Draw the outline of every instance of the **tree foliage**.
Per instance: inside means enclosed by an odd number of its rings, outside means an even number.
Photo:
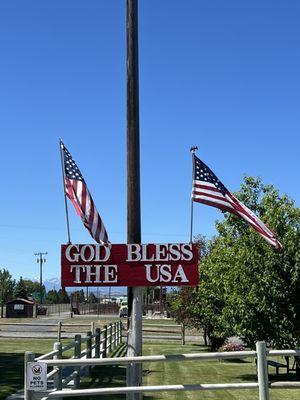
[[[85,301],[85,295],[83,289],[79,290],[77,290],[72,293],[71,294],[71,302],[74,303],[84,303]]]
[[[23,282],[26,288],[28,294],[32,295],[35,293],[40,293],[40,283],[36,281],[33,281],[29,279],[23,279]],[[45,293],[45,287],[43,284],[42,290],[43,288],[43,293]]]
[[[3,304],[10,300],[12,300],[13,294],[13,290],[15,283],[9,271],[3,268],[4,269],[0,269],[0,300],[1,304]]]
[[[283,246],[283,251],[276,250],[243,221],[230,214],[225,213],[223,221],[216,224],[218,234],[211,241],[208,247],[208,253],[199,267],[200,282],[198,291],[192,291],[195,300],[188,302],[191,315],[198,315],[197,324],[205,328],[211,340],[221,343],[224,338],[235,335],[242,337],[251,348],[257,340],[265,340],[272,346],[281,347],[299,347],[300,341],[300,211],[287,195],[280,196],[278,190],[272,186],[263,184],[259,178],[246,177],[237,196],[241,201],[261,218],[269,227],[275,231]]]
[[[92,292],[90,292],[88,296],[88,302],[91,303],[97,303],[98,301],[98,300],[94,293]]]
[[[15,298],[20,298],[27,299],[28,295],[28,291],[26,286],[22,277],[21,276],[19,280],[14,287],[13,294]]]
[[[64,290],[60,289],[58,292],[58,302],[61,304],[65,304],[70,303],[70,298],[66,290]]]
[[[54,289],[49,291],[48,290],[45,301],[48,304],[58,304],[59,300],[58,292]]]

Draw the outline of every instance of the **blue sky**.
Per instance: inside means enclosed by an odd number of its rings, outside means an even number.
[[[271,183],[293,198],[298,206],[300,201],[299,172],[300,82],[300,1],[256,0],[249,1],[231,0],[140,0],[139,14],[140,32],[140,95],[142,234],[143,242],[188,242],[189,227],[191,172],[190,145],[199,146],[198,156],[205,161],[231,191],[238,190],[244,174],[260,176],[265,183]],[[66,242],[66,232],[58,140],[62,137],[84,176],[113,243],[126,243],[126,85],[125,0],[64,0],[46,1],[2,0],[0,7],[0,115],[2,184],[0,234],[0,267],[8,268],[16,279],[20,276],[32,278],[39,274],[34,252],[49,251],[44,271],[45,279],[60,276],[60,244]],[[222,216],[218,210],[199,204],[195,204],[194,232],[210,236],[214,234],[214,221]],[[72,242],[92,242],[70,205]]]

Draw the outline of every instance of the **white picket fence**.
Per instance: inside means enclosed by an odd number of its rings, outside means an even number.
[[[88,375],[93,364],[85,365],[80,365],[84,360],[93,361],[106,358],[109,354],[121,344],[122,340],[122,323],[119,321],[103,327],[103,329],[97,328],[93,332],[93,329],[84,336],[77,334],[73,341],[64,346],[59,342],[54,342],[53,351],[38,357],[36,357],[34,352],[25,352],[25,359],[24,399],[29,400],[46,397],[52,392],[57,392],[70,387],[77,390],[80,386],[80,380],[83,374]],[[47,382],[50,389],[45,392],[35,392],[28,389],[28,381],[27,377],[28,373],[27,366],[28,362],[47,363],[52,361],[57,362],[61,361],[64,353],[73,349],[73,357],[64,360],[73,361],[80,361],[76,366],[54,366],[52,370],[47,373]],[[63,379],[63,371],[69,371],[64,367],[73,367],[71,371]]]
[[[259,400],[269,400],[269,388],[300,388],[300,382],[275,382],[270,384],[268,378],[268,356],[300,356],[300,350],[267,350],[265,342],[257,342],[256,347],[256,351],[239,351],[231,352],[201,353],[174,355],[163,355],[131,357],[101,358],[88,358],[58,359],[56,351],[49,353],[49,358],[42,358],[48,367],[53,367],[56,374],[64,367],[75,367],[76,371],[80,368],[89,367],[99,365],[120,365],[147,362],[184,362],[194,360],[217,360],[256,357],[257,361],[257,381],[248,383],[234,383],[194,384],[185,384],[131,387],[104,388],[92,389],[79,389],[74,386],[74,390],[67,388],[66,381],[56,385],[54,389],[41,392],[30,392],[25,386],[25,400],[29,400],[41,398],[46,399],[79,396],[88,396],[109,394],[138,393],[169,391],[192,391],[240,389],[256,389],[259,393]],[[32,353],[26,353],[25,370],[28,362]],[[54,372],[47,374],[51,377]]]

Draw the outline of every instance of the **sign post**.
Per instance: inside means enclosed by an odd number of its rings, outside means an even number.
[[[127,71],[127,243],[141,243],[141,223],[140,200],[140,154],[139,131],[139,84],[138,61],[138,0],[127,0],[126,5]],[[127,356],[137,356],[142,355],[142,287],[128,287],[128,345]],[[140,386],[142,382],[142,364],[129,364],[127,367],[127,386]],[[131,393],[126,395],[128,400],[138,400],[142,399],[142,394],[138,393]]]

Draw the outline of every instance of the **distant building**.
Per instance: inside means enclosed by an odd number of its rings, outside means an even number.
[[[30,300],[19,298],[14,300],[13,300],[6,303],[6,318],[20,318],[33,317],[34,313],[34,308],[35,302]]]

